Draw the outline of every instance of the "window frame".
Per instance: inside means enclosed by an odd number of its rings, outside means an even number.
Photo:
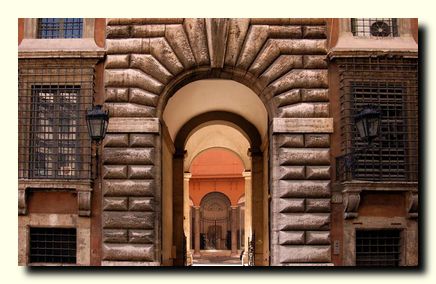
[[[84,29],[84,18],[38,18],[37,25],[37,35],[36,35],[38,39],[79,39],[83,37]],[[52,23],[50,22],[44,23],[43,20],[55,20],[57,21]],[[58,24],[58,29],[53,27],[51,28],[48,26]],[[72,31],[71,36],[67,36],[67,32],[70,30]],[[71,28],[67,28],[68,24],[73,26]],[[75,28],[75,24],[79,25],[79,28]],[[75,36],[75,32],[78,32],[78,36]],[[76,23],[75,21],[77,19],[81,20]],[[73,22],[69,22],[70,19]],[[56,37],[54,35],[56,31]]]
[[[351,18],[350,21],[350,29],[353,36],[353,37],[370,38],[375,38],[382,39],[400,37],[398,21],[398,18]],[[367,26],[365,25],[367,20],[370,24],[372,20],[373,21],[375,22],[379,21],[383,21],[387,20],[391,23],[390,31],[389,35],[385,36],[381,36],[373,35],[370,30],[367,36],[365,30],[361,31],[360,32],[358,27],[361,27],[355,22],[362,21],[363,21],[363,25],[362,27],[363,29],[368,28],[369,30],[371,29],[371,25]],[[364,33],[365,34],[360,34],[360,33]]]

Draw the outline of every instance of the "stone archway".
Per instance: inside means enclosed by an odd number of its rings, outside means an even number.
[[[166,147],[162,141],[172,136],[165,134],[165,126],[161,121],[165,107],[172,96],[181,88],[191,82],[209,78],[233,80],[242,83],[253,91],[263,103],[268,113],[267,134],[269,145],[265,145],[266,167],[272,170],[263,180],[271,188],[264,198],[271,199],[271,210],[263,213],[271,216],[271,243],[271,265],[329,263],[331,258],[329,230],[330,216],[330,170],[329,135],[333,130],[329,109],[326,54],[326,23],[324,19],[108,19],[107,24],[107,58],[105,67],[106,107],[110,111],[111,119],[103,151],[103,210],[102,215],[103,241],[103,264],[118,265],[162,265],[161,243],[166,236],[161,235],[161,215],[165,201],[162,190],[167,182],[162,174],[162,162],[169,158],[161,150]]]
[[[245,191],[248,197],[248,207],[251,214],[246,222],[250,227],[250,231],[257,231],[259,235],[258,238],[260,240],[256,256],[259,265],[265,264],[262,262],[269,249],[268,239],[263,239],[263,237],[268,235],[268,217],[268,204],[264,194],[268,191],[267,184],[263,182],[265,175],[267,175],[268,170],[264,161],[264,154],[267,155],[267,151],[263,154],[264,149],[261,144],[261,140],[259,132],[255,126],[244,118],[236,114],[222,111],[213,111],[196,116],[190,120],[178,131],[174,141],[174,153],[172,161],[172,207],[173,211],[172,218],[172,230],[173,240],[172,244],[176,246],[176,251],[179,255],[178,259],[183,259],[183,250],[177,250],[183,240],[183,217],[187,210],[183,209],[184,199],[187,200],[187,197],[183,198],[182,191],[186,196],[186,183],[189,179],[184,172],[185,146],[192,134],[213,122],[214,123],[220,123],[228,126],[232,126],[243,134],[249,142],[247,149],[245,149],[245,153],[250,152],[250,163],[246,178],[246,186]],[[163,176],[167,176],[171,172],[166,171]],[[252,219],[259,220],[255,223],[250,222]],[[253,204],[257,209],[251,210]],[[246,240],[246,248],[249,242]]]

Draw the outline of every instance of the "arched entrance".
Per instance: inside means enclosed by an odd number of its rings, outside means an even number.
[[[246,174],[254,196],[245,196],[246,209],[252,207],[253,227],[256,233],[256,260],[259,265],[330,264],[333,240],[330,235],[331,189],[331,171],[330,135],[333,131],[331,112],[327,63],[327,27],[325,19],[144,19],[107,19],[107,58],[104,66],[105,104],[111,116],[102,154],[102,202],[101,207],[102,265],[183,265],[183,249],[184,185],[189,177],[185,163],[191,152],[187,147],[187,139],[206,125],[231,125],[249,140],[251,172]],[[225,112],[243,118],[234,120],[212,115],[204,119],[213,112]],[[256,148],[255,137],[245,125],[244,120],[252,125],[260,138]],[[178,135],[185,127],[187,135]],[[203,114],[203,120],[193,119]]]
[[[256,248],[256,265],[268,265],[268,230],[269,226],[268,217],[268,167],[263,155],[267,155],[267,112],[259,98],[248,88],[236,82],[228,80],[203,80],[188,85],[177,92],[170,100],[163,114],[164,121],[167,131],[167,138],[163,140],[163,208],[172,207],[172,214],[167,211],[162,211],[163,221],[163,239],[162,250],[164,255],[173,257],[173,265],[182,265],[191,246],[188,240],[184,246],[186,236],[190,231],[186,224],[186,220],[190,220],[188,203],[189,199],[188,190],[191,176],[187,162],[192,161],[192,155],[212,147],[224,148],[237,152],[244,164],[244,171],[240,173],[245,182],[244,192],[246,200],[245,205],[246,218],[244,216],[245,231],[254,233],[258,236],[257,240],[259,244]],[[244,239],[244,246],[248,248],[248,233]],[[257,115],[250,111],[250,106],[258,110]],[[252,218],[260,221],[255,223],[251,222]],[[233,99],[240,96],[244,100]],[[234,234],[235,242],[238,234]],[[173,235],[170,240],[169,234]]]

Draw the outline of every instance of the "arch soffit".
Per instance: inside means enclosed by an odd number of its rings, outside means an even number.
[[[210,112],[217,112],[221,111],[238,115],[254,125],[262,138],[267,137],[268,127],[268,111],[264,103],[251,89],[244,85],[233,80],[217,79],[192,80],[184,85],[178,87],[171,97],[167,99],[165,106],[159,106],[158,109],[164,108],[158,115],[162,117],[166,124],[170,135],[173,140],[184,125],[194,117]]]
[[[219,147],[216,146],[212,147],[203,149],[197,153],[188,161],[187,160],[186,170],[184,171],[188,171],[191,172],[191,168],[193,163],[197,157],[206,152],[209,150],[216,149],[221,149],[230,152],[236,156],[241,163],[245,170],[249,170],[251,167],[249,163],[247,163],[247,160],[242,159],[239,153],[236,152],[232,149],[224,147]]]
[[[223,149],[234,153],[240,160],[245,170],[251,170],[251,161],[248,155],[248,150],[250,146],[249,140],[239,131],[231,127],[223,125],[211,125],[206,127],[199,129],[190,136],[185,146],[187,153],[185,157],[184,167],[184,171],[190,171],[191,166],[196,157],[205,151],[212,149]]]
[[[260,151],[260,148],[262,143],[260,135],[256,127],[244,118],[237,114],[221,111],[213,111],[198,115],[190,120],[180,129],[175,138],[174,144],[176,152],[176,155],[184,155],[185,146],[190,136],[203,125],[205,126],[209,125],[208,123],[212,121],[224,121],[229,123],[227,124],[242,132],[241,133],[245,136],[249,138],[250,145],[252,153],[256,153]]]

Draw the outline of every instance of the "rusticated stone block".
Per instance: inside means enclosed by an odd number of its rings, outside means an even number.
[[[106,29],[106,34],[107,38],[128,38],[130,35],[130,26],[126,25],[119,25],[117,26],[107,26]]]
[[[330,162],[330,154],[329,149],[323,149],[301,148],[281,148],[279,151],[280,165],[328,165]]]
[[[329,107],[328,103],[299,103],[296,104],[279,108],[279,112],[278,116],[286,118],[306,118],[329,117]]]
[[[105,102],[128,102],[128,89],[126,88],[108,88],[107,87],[106,92]]]
[[[147,54],[146,55],[142,54],[132,54],[130,57],[130,68],[137,68],[146,73],[150,75],[157,80],[165,84],[169,82],[173,76],[154,56]]]
[[[160,37],[164,36],[165,32],[165,25],[132,25],[131,28],[131,32],[133,37],[143,38],[154,37]]]
[[[304,198],[297,199],[293,198],[280,198],[278,202],[278,208],[279,212],[284,213],[303,212],[305,207],[305,202]]]
[[[277,229],[281,231],[309,230],[326,230],[329,228],[330,220],[330,213],[280,213],[278,220]]]
[[[128,178],[131,179],[150,179],[154,178],[154,166],[147,166],[135,165],[131,165],[133,166],[128,166]]]
[[[303,89],[301,90],[302,100],[304,102],[328,102],[329,100],[328,89]]]
[[[171,74],[176,75],[183,71],[184,68],[171,47],[165,38],[150,38],[150,52]]]
[[[156,112],[156,108],[132,103],[106,103],[105,105],[108,110],[111,117],[154,117]]]
[[[154,250],[154,246],[149,244],[103,244],[103,260],[112,260],[133,261],[153,261]]]
[[[282,135],[278,136],[277,141],[279,147],[304,147],[304,136],[299,134],[295,134],[297,135]]]
[[[325,55],[306,55],[302,58],[304,58],[304,68],[313,69],[320,69],[327,68],[327,59]]]
[[[281,198],[294,198],[303,197],[301,198],[308,197],[330,197],[330,181],[299,181],[279,180],[279,186],[278,191]]]
[[[190,69],[196,65],[196,62],[186,33],[185,33],[183,25],[167,25],[165,29],[165,38],[170,42],[177,42],[177,45],[172,45],[174,51],[178,56],[179,59],[182,63],[185,69]],[[215,58],[213,57],[214,52],[212,50],[211,54],[211,58]],[[217,44],[217,46],[224,46],[224,44]]]
[[[153,243],[154,239],[154,231],[152,230],[129,230],[129,242],[132,243]]]
[[[330,179],[330,166],[306,166],[306,178],[309,179]]]
[[[146,134],[131,134],[130,137],[130,147],[154,147],[154,143],[155,137],[154,135]]]
[[[128,237],[127,230],[126,230],[106,229],[104,230],[103,231],[103,242],[108,243],[125,243],[128,241]]]
[[[300,90],[298,89],[294,89],[278,95],[274,97],[274,100],[277,106],[279,107],[287,105],[289,105],[297,103],[301,101],[301,97]]]
[[[142,105],[156,107],[157,105],[158,97],[157,95],[138,88],[130,88],[130,102]]]
[[[112,68],[129,68],[129,59],[130,55],[128,54],[123,54],[121,55],[108,55],[106,59],[106,65],[105,67],[109,69]]]
[[[134,39],[108,39],[106,40],[107,52],[109,54],[118,54],[139,53],[144,53],[149,54],[150,52],[150,43],[149,39],[141,38],[136,38]]]
[[[184,18],[108,18],[107,21],[108,25],[151,25],[170,24],[179,24],[183,23]]]
[[[298,70],[293,70],[287,73],[269,85],[265,90],[266,93],[271,93],[276,94],[281,93],[290,89],[305,88],[328,88],[328,81],[327,70],[321,69],[296,69]]]
[[[256,59],[250,70],[254,75],[258,75],[254,69],[257,67],[258,71],[257,72],[263,71],[259,78],[260,82],[261,82],[266,86],[273,81],[277,79],[288,72],[293,69],[299,69],[303,68],[303,55],[290,55],[284,54],[280,55],[280,51],[274,43],[274,41],[268,41],[265,46],[265,47],[261,53]]]
[[[305,134],[305,147],[312,147],[316,148],[319,147],[329,147],[330,143],[329,134]]]
[[[104,148],[105,147],[127,147],[128,145],[128,135],[126,134],[110,134],[108,133],[105,137],[103,141]]]
[[[153,211],[154,207],[154,203],[152,198],[134,197],[130,197],[129,200],[129,210],[134,211]]]
[[[105,164],[120,164],[141,165],[150,165],[154,164],[154,148],[104,148],[103,153],[103,160]]]
[[[127,197],[105,197],[103,200],[103,209],[107,211],[109,210],[118,211],[124,211],[128,209],[128,201]]]
[[[302,36],[302,32],[301,27],[297,26],[286,26],[276,25],[272,25],[268,27],[270,37],[273,38],[301,38]]]
[[[272,128],[273,134],[282,133],[333,133],[333,118],[278,118],[273,118]]]
[[[305,232],[303,231],[280,231],[278,235],[280,245],[291,245],[304,244],[305,238]]]
[[[330,212],[331,204],[330,199],[306,199],[306,212]]]
[[[281,166],[280,169],[280,179],[285,180],[304,179],[305,177],[305,167],[303,166]]]
[[[143,89],[153,93],[158,94],[162,91],[163,87],[162,83],[158,81],[149,75],[140,70],[136,69],[105,69],[105,85],[108,87],[134,87]]]
[[[309,263],[313,262],[315,263],[330,262],[331,260],[331,250],[330,246],[282,246],[279,251],[279,259],[280,263]]]
[[[122,196],[137,196],[150,197],[154,196],[155,187],[154,180],[103,180],[103,187],[104,195],[107,196],[119,197]]]
[[[153,229],[154,225],[154,213],[150,212],[131,212],[125,211],[121,212],[115,211],[107,211],[103,213],[103,228],[114,229]]]
[[[327,41],[324,39],[279,39],[275,41],[282,54],[309,54],[313,55],[320,54],[326,54],[327,48]]]
[[[127,166],[123,165],[104,165],[103,168],[103,178],[106,179],[122,179],[127,178]]]
[[[302,30],[303,32],[303,38],[315,38],[317,39],[322,38],[326,38],[326,26],[322,25],[323,26],[303,26]]]
[[[330,231],[307,231],[306,234],[306,244],[315,245],[326,245],[330,244]]]

